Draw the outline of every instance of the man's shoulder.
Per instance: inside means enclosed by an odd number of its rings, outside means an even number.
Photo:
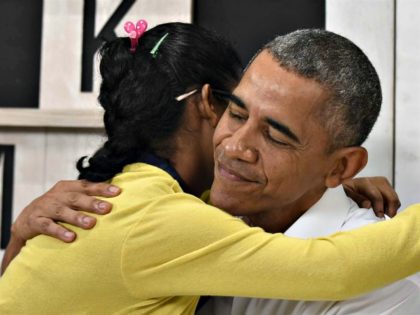
[[[355,229],[366,225],[375,223],[380,222],[387,219],[377,217],[372,209],[360,208],[349,198],[351,205],[348,211],[347,217],[346,217],[340,230],[344,231],[349,230]]]

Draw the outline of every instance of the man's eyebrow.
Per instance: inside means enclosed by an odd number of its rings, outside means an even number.
[[[214,89],[212,90],[214,94],[219,95],[223,97],[228,99],[234,103],[238,106],[242,108],[246,109],[246,106],[244,101],[239,97],[233,94],[226,91]]]
[[[283,124],[270,118],[266,118],[267,123],[274,128],[288,137],[296,142],[300,144],[301,143],[299,139],[290,129],[290,128]]]

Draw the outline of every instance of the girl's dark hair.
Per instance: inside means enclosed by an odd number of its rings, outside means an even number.
[[[157,26],[144,33],[134,54],[130,52],[130,38],[118,38],[104,44],[100,51],[101,58],[100,69],[102,81],[98,100],[105,111],[104,122],[107,140],[104,144],[89,160],[88,166],[83,166],[84,157],[78,161],[77,168],[80,173],[79,178],[94,181],[106,181],[121,171],[125,165],[139,161],[141,154],[147,152],[153,152],[160,155],[170,154],[170,145],[172,137],[180,126],[185,108],[185,101],[178,102],[174,99],[179,95],[208,83],[215,89],[230,90],[238,83],[242,70],[240,59],[230,44],[209,31],[194,25],[181,23],[168,23]],[[150,52],[155,45],[167,32],[168,35],[161,45],[155,58]]]

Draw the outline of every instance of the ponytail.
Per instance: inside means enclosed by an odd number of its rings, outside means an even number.
[[[98,101],[105,111],[104,124],[108,140],[88,161],[88,166],[84,166],[85,157],[79,160],[77,167],[80,173],[79,178],[95,181],[106,181],[121,171],[125,165],[140,161],[143,154],[152,152],[164,158],[168,158],[176,148],[171,145],[173,138],[181,123],[185,107],[185,101],[178,102],[174,99],[188,89],[198,88],[207,83],[217,89],[230,90],[239,81],[242,67],[236,52],[229,44],[208,31],[190,24],[178,23],[166,23],[158,26],[144,33],[135,52],[130,53],[130,40],[126,38],[119,38],[104,44],[100,51],[101,58],[100,69],[102,80]],[[159,54],[153,55],[149,52],[165,34],[169,34],[159,47]]]

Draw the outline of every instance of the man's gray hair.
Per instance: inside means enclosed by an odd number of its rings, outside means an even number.
[[[264,46],[262,50],[267,50],[279,63],[282,68],[307,78],[313,79],[322,85],[332,94],[329,100],[320,111],[320,117],[326,124],[327,129],[331,136],[331,149],[361,145],[367,138],[379,114],[382,101],[382,96],[379,78],[372,64],[362,50],[349,40],[339,35],[325,30],[313,29],[297,30],[284,36],[279,36]]]

